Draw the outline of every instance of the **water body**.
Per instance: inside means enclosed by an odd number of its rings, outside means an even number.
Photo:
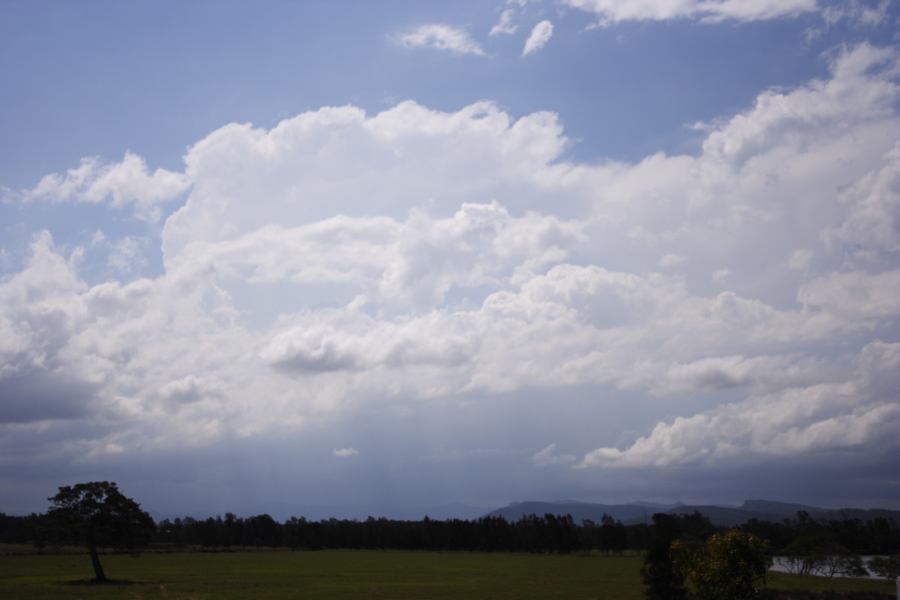
[[[796,567],[791,564],[786,556],[775,556],[769,570],[774,572],[787,573],[796,573]],[[870,572],[869,575],[861,577],[852,577],[838,573],[834,574],[833,577],[840,578],[880,579],[881,578]],[[815,569],[808,574],[814,576],[829,577],[828,573],[822,569],[817,570]],[[868,569],[869,561],[876,556],[861,556],[864,566]]]

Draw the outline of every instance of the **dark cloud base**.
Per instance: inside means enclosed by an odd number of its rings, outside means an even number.
[[[572,499],[603,502],[649,501],[699,503],[738,503],[751,497],[837,507],[873,507],[900,508],[899,457],[894,453],[834,453],[792,458],[779,457],[750,464],[715,467],[701,465],[653,469],[572,469],[570,464],[536,468],[529,457],[552,440],[535,439],[536,422],[542,418],[545,432],[572,428],[566,409],[580,400],[561,401],[556,415],[541,411],[529,415],[526,400],[509,397],[464,408],[450,404],[438,410],[422,408],[400,417],[393,413],[371,413],[337,427],[319,427],[241,438],[231,437],[203,447],[134,452],[85,464],[76,456],[2,465],[2,511],[15,514],[42,510],[57,486],[92,479],[113,479],[157,516],[221,514],[228,511],[244,514],[267,512],[280,519],[296,514],[316,518],[335,516],[364,518],[370,514],[414,518],[418,510],[436,516],[468,516],[515,501]],[[508,413],[508,428],[486,425],[497,421],[487,418],[494,410]],[[337,457],[332,450],[351,444],[360,451],[357,456]],[[586,448],[595,439],[588,428],[580,433]],[[471,424],[486,423],[482,430]]]

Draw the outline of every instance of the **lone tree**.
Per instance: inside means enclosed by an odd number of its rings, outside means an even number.
[[[137,502],[123,495],[118,489],[116,483],[103,481],[83,483],[60,487],[56,496],[47,499],[52,502],[48,515],[62,539],[88,547],[97,583],[107,581],[99,559],[98,547],[117,547],[136,553],[136,549],[147,543],[155,528],[155,524],[149,514],[142,510]]]

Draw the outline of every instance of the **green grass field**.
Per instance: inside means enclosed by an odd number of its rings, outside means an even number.
[[[146,554],[137,559],[120,554],[102,557],[107,576],[127,583],[100,586],[82,583],[92,576],[88,556],[71,554],[0,556],[0,598],[7,600],[81,599],[121,598],[126,599],[164,598],[173,600],[230,599],[353,599],[360,598],[383,599],[581,599],[636,600],[644,598],[639,576],[641,558],[633,556],[565,556],[545,555],[371,551],[326,551],[318,552],[259,552]],[[892,592],[890,581],[826,580],[773,574],[771,586],[786,589],[824,589]]]

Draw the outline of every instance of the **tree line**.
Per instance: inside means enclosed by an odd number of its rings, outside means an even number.
[[[606,515],[599,523],[587,520],[579,524],[570,517],[551,514],[527,516],[517,521],[508,521],[501,517],[485,517],[473,520],[438,520],[426,518],[416,521],[369,517],[365,520],[331,519],[315,521],[295,517],[279,522],[267,514],[245,517],[229,514],[200,520],[187,517],[157,521],[148,540],[155,545],[218,550],[247,548],[452,550],[569,553],[581,551],[619,552],[627,550],[645,551],[650,547],[653,524],[625,524]],[[803,512],[779,522],[752,520],[737,528],[765,541],[775,554],[814,552],[816,548],[838,547],[855,554],[888,555],[900,552],[900,529],[894,520],[883,518],[818,521]],[[60,538],[48,513],[25,516],[11,516],[0,513],[0,542],[34,544],[38,549],[58,543]],[[711,524],[702,514],[672,516],[680,536],[703,539],[726,530]]]
[[[545,515],[541,517],[533,515],[511,523],[500,517],[486,517],[475,520],[434,520],[427,517],[420,521],[405,521],[371,517],[363,521],[330,519],[316,522],[294,517],[280,524],[266,514],[241,520],[231,513],[224,516],[203,520],[185,519],[165,520],[159,523],[155,540],[161,543],[182,546],[188,545],[211,549],[255,546],[300,549],[372,549],[493,551],[569,553],[588,548],[620,552],[628,547],[626,527],[608,518],[601,524],[588,523],[580,526],[569,516]]]
[[[156,523],[148,537],[151,546],[208,550],[227,550],[257,548],[279,548],[313,550],[332,549],[379,549],[557,553],[562,554],[591,549],[613,552],[642,547],[644,541],[628,536],[645,535],[644,527],[630,528],[606,515],[600,523],[576,524],[571,516],[545,515],[541,517],[533,515],[512,522],[500,517],[486,517],[474,520],[436,520],[425,517],[421,522],[370,517],[364,521],[331,519],[316,521],[293,517],[280,523],[267,514],[243,518],[228,512],[224,517],[164,519]],[[68,532],[61,530],[50,514],[34,514],[23,517],[0,514],[0,543],[35,544],[38,550],[65,542]]]

